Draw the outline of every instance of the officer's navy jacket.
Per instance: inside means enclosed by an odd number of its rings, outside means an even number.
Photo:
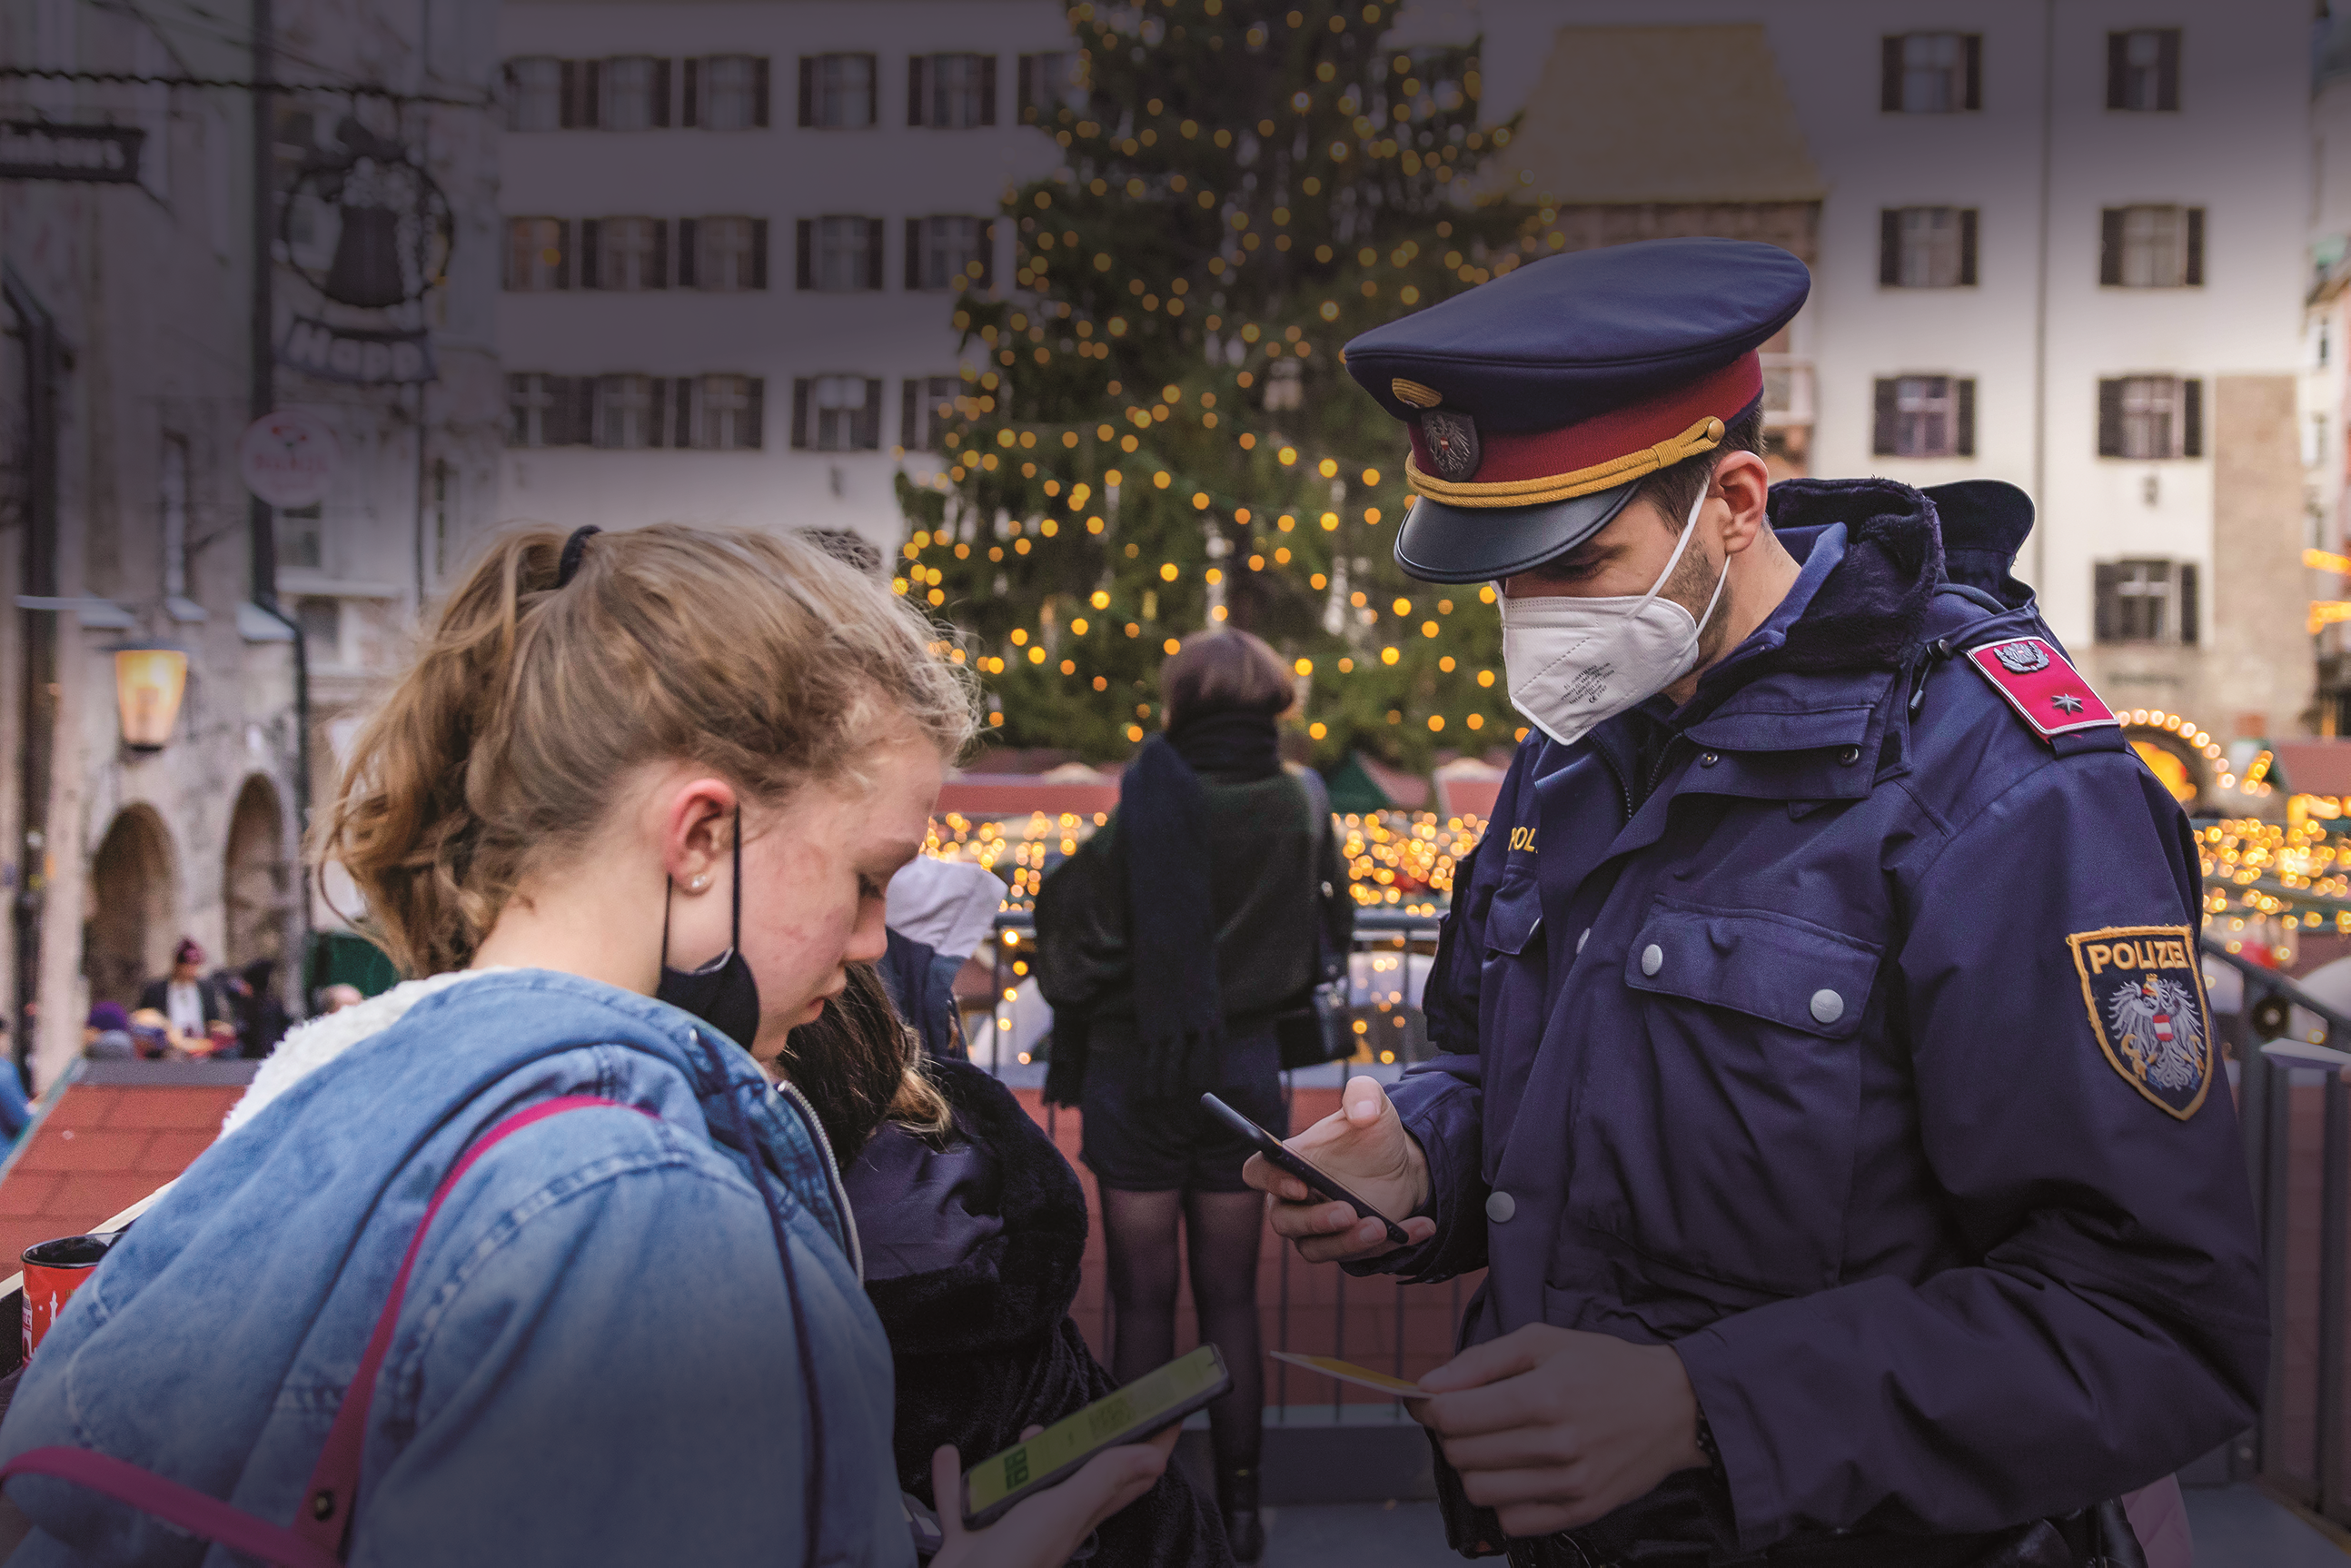
[[[1741,1551],[1824,1529],[1978,1533],[2078,1509],[2155,1481],[2249,1425],[2267,1362],[2265,1300],[2232,1106],[2193,962],[2200,878],[2191,828],[2112,724],[2045,739],[1964,656],[2006,638],[2053,637],[2007,569],[2031,513],[1985,511],[1980,486],[1951,486],[1942,523],[1928,496],[1884,481],[1777,486],[1771,517],[1803,572],[1782,607],[1675,709],[1661,697],[1566,747],[1536,737],[1520,747],[1455,902],[1425,1001],[1438,1057],[1406,1075],[1393,1098],[1428,1157],[1437,1236],[1371,1266],[1430,1281],[1489,1268],[1463,1333],[1473,1343],[1537,1322],[1676,1346],[1711,1428]],[[2156,1026],[2173,1056],[2147,1077]]]

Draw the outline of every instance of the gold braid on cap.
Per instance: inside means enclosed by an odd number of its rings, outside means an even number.
[[[1396,378],[1392,381],[1392,392],[1400,401],[1412,406],[1424,409],[1437,406],[1443,402],[1442,394],[1424,384],[1405,378]]]
[[[1449,483],[1424,473],[1410,455],[1405,460],[1405,478],[1413,492],[1451,506],[1472,508],[1511,507],[1556,502],[1613,488],[1716,448],[1722,441],[1725,428],[1722,420],[1708,415],[1677,436],[1618,458],[1562,475],[1512,481]],[[1397,383],[1397,396],[1404,397],[1402,383]]]

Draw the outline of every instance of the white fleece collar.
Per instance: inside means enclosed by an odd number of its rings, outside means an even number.
[[[318,1016],[289,1030],[261,1065],[245,1094],[231,1108],[223,1124],[222,1136],[230,1135],[297,1082],[359,1044],[397,1023],[417,1003],[469,977],[504,972],[500,967],[454,971],[402,983],[385,992],[342,1010]]]

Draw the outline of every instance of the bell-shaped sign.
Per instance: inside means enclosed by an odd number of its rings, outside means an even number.
[[[340,229],[331,267],[321,288],[329,299],[360,308],[385,308],[401,303],[409,294],[398,246],[401,214],[381,206],[347,204],[340,209]]]

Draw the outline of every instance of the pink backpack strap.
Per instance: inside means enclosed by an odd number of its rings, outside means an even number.
[[[502,1119],[471,1145],[439,1183],[408,1246],[366,1349],[346,1391],[291,1528],[271,1523],[211,1496],[107,1455],[79,1448],[50,1447],[28,1450],[0,1465],[0,1480],[17,1473],[41,1474],[84,1486],[204,1538],[281,1568],[330,1568],[340,1561],[355,1504],[368,1419],[379,1375],[391,1345],[411,1274],[432,1221],[454,1187],[477,1160],[505,1138],[552,1115],[595,1107],[632,1109],[658,1121],[654,1113],[599,1096],[570,1095],[534,1103]]]

